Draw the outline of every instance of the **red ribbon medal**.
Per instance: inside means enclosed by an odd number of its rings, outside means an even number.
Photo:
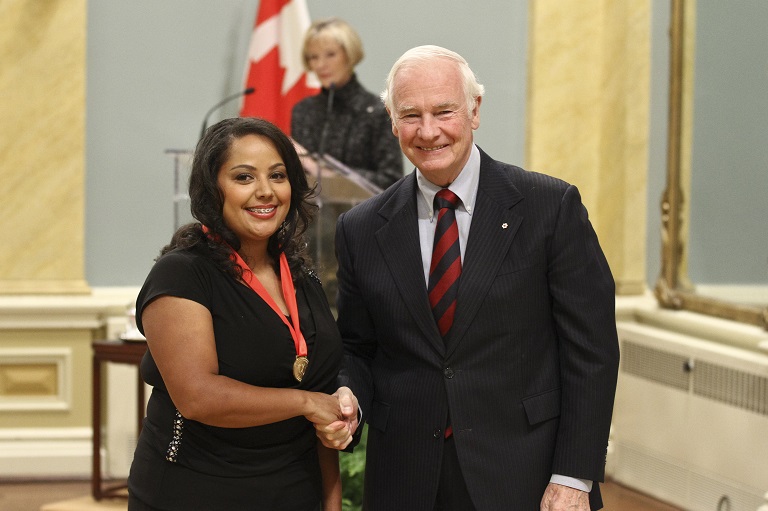
[[[288,308],[291,321],[290,323],[261,283],[255,276],[239,254],[233,250],[235,260],[242,270],[242,277],[246,284],[260,296],[276,313],[289,328],[296,348],[296,357],[293,367],[293,374],[297,381],[301,382],[309,364],[307,356],[307,345],[299,325],[299,316],[295,291],[289,266],[285,254],[281,252],[279,261],[281,284],[283,297]]]
[[[230,247],[234,261],[242,270],[242,277],[246,284],[264,300],[275,312],[289,329],[295,345],[296,353],[296,358],[293,365],[293,374],[297,381],[301,382],[306,372],[309,363],[307,355],[307,345],[299,325],[299,317],[296,296],[289,265],[285,254],[281,252],[279,260],[281,285],[283,297],[288,309],[291,322],[285,317],[282,311],[250,269],[240,255]],[[204,232],[209,233],[209,229],[204,226]]]

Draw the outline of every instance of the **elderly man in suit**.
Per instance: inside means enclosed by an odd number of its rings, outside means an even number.
[[[335,242],[338,261],[338,324],[345,344],[346,366],[340,379],[354,392],[369,428],[364,498],[366,510],[517,511],[596,510],[602,507],[598,482],[603,480],[619,357],[614,308],[614,281],[576,187],[560,180],[495,161],[473,143],[473,131],[479,127],[483,88],[461,55],[434,45],[410,49],[393,65],[383,97],[402,150],[417,169],[382,193],[339,217]],[[331,428],[318,434],[331,443]],[[350,398],[347,389],[339,389],[342,402]]]

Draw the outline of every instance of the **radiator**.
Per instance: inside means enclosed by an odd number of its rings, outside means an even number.
[[[618,322],[618,327],[622,358],[613,421],[608,473],[616,481],[684,509],[694,511],[754,511],[765,502],[763,496],[768,488],[768,355],[676,333],[668,330],[630,322]]]

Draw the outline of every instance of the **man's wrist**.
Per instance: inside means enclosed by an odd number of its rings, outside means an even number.
[[[550,483],[558,484],[564,486],[587,492],[591,492],[593,481],[589,480],[575,478],[561,475],[557,474],[553,474],[550,479]]]

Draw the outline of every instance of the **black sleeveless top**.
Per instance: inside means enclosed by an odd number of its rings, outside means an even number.
[[[322,495],[314,426],[302,416],[272,424],[245,428],[221,428],[186,419],[177,412],[151,354],[147,352],[141,364],[141,376],[153,389],[129,478],[129,490],[140,500],[153,507],[170,510],[213,509],[314,510]],[[165,253],[152,268],[137,298],[137,325],[142,332],[141,312],[153,299],[165,295],[187,298],[201,304],[211,311],[220,374],[256,386],[299,389],[332,393],[337,389],[336,379],[342,360],[341,339],[320,282],[306,276],[295,284],[301,329],[308,344],[309,367],[301,383],[293,378],[292,367],[297,353],[289,329],[268,305],[252,290],[224,273],[199,249],[180,250]]]

